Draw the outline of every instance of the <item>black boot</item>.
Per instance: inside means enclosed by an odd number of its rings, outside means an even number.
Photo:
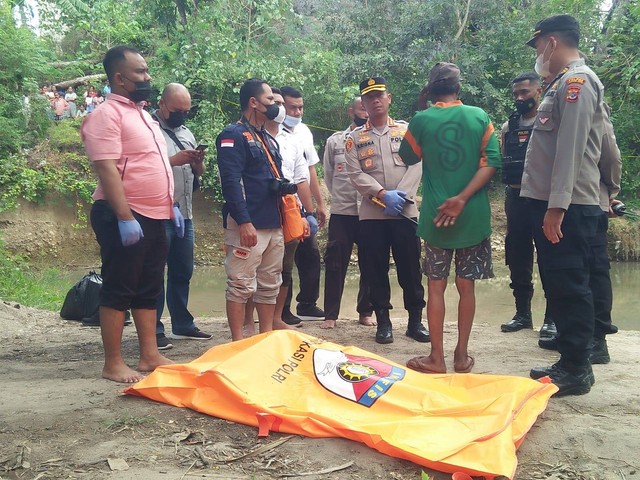
[[[554,322],[552,318],[546,315],[544,321],[539,333],[540,339],[555,337],[557,334],[557,330]]]
[[[532,329],[533,327],[531,312],[531,304],[532,292],[528,293],[515,295],[516,313],[510,321],[501,325],[501,332],[515,332],[524,329]]]
[[[591,350],[589,360],[591,364],[608,364],[610,361],[610,357],[607,345],[606,340],[603,336],[602,338],[594,338],[591,345]]]
[[[380,344],[388,344],[393,343],[394,340],[392,330],[392,325],[389,316],[389,311],[385,309],[386,310],[378,310],[374,313],[376,313],[377,328],[375,339],[376,342]]]
[[[409,311],[409,317],[407,330],[405,335],[417,341],[422,343],[426,343],[430,341],[430,336],[428,331],[422,323],[422,308],[418,309],[413,309]]]

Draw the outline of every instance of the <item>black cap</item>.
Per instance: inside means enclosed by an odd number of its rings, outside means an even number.
[[[538,38],[546,34],[554,32],[566,32],[572,35],[578,44],[580,36],[580,27],[576,19],[572,16],[564,14],[552,16],[538,22],[535,26],[533,36],[526,44],[535,48],[535,43]]]
[[[360,83],[360,96],[365,95],[372,91],[387,91],[386,80],[384,77],[370,77]]]

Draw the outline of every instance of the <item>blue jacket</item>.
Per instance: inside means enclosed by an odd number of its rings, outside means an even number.
[[[223,224],[226,229],[226,219],[228,214],[239,224],[251,222],[256,229],[280,228],[282,224],[278,207],[279,196],[270,190],[270,185],[275,176],[270,166],[269,160],[262,144],[254,139],[251,131],[241,122],[227,126],[216,139],[217,159],[223,195],[225,202],[223,209]],[[269,142],[270,150],[277,154],[273,157],[279,171],[281,168],[281,158],[277,153],[278,149],[277,142],[267,132],[253,132],[263,142]]]

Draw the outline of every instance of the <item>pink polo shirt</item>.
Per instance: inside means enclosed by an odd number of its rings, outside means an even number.
[[[152,219],[170,219],[172,214],[174,183],[172,171],[167,154],[166,143],[158,123],[141,107],[125,97],[112,93],[107,95],[107,100],[84,119],[81,129],[81,134],[88,157],[94,162],[117,159],[117,168],[121,176],[127,202],[133,211]],[[93,196],[94,200],[106,199],[99,180]]]

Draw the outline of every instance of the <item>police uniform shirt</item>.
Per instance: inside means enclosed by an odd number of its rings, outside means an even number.
[[[172,170],[174,178],[174,202],[178,202],[181,213],[185,219],[193,219],[192,204],[194,175],[193,170],[190,164],[184,164],[186,165],[172,166]],[[168,126],[156,110],[153,117],[160,123],[161,129],[167,145],[167,151],[168,157],[172,157],[181,150],[167,133],[165,129],[171,130],[186,149],[195,149],[197,145],[196,139],[192,133],[187,127],[183,125],[173,129]]]
[[[349,134],[351,133],[351,129],[349,128],[343,131],[335,133],[327,140],[323,157],[324,175],[324,179],[331,195],[331,213],[334,214],[358,216],[358,206],[361,200],[361,196],[351,183],[348,176],[345,155],[345,143]]]
[[[566,210],[570,204],[591,205],[599,205],[599,191],[600,173],[598,169],[604,128],[603,86],[594,72],[580,59],[571,62],[550,84],[539,107],[527,152],[521,191],[521,196],[540,200],[548,201],[548,208],[561,208]]]
[[[603,211],[608,212],[610,205],[610,201],[616,198],[620,190],[620,186],[622,169],[622,163],[620,151],[617,145],[614,130],[607,111],[605,118],[605,124],[599,167],[601,177],[600,186],[600,206]]]
[[[400,146],[408,127],[407,122],[388,118],[387,126],[382,132],[378,131],[368,122],[363,126],[354,130],[348,135],[345,145],[345,157],[350,181],[363,197],[359,212],[360,220],[374,219],[379,220],[401,219],[402,217],[392,217],[384,214],[382,208],[371,202],[370,197],[375,196],[382,190],[400,190],[406,192],[406,198],[415,201],[415,196],[422,177],[422,164],[408,166],[403,162],[398,153]],[[418,217],[418,209],[415,203],[405,204],[403,213],[411,217]]]

